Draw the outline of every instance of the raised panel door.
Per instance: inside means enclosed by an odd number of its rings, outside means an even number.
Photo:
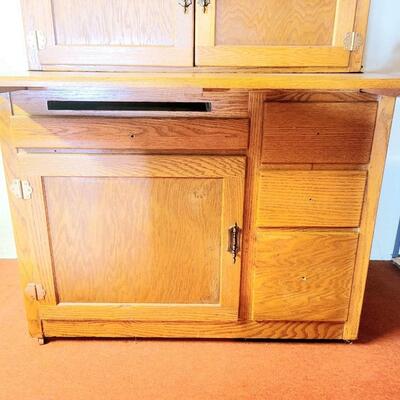
[[[236,223],[242,225],[245,160],[240,157],[97,155],[76,155],[23,154],[19,159],[24,178],[30,182],[33,190],[31,203],[33,224],[31,234],[41,261],[36,267],[40,282],[46,291],[46,298],[40,305],[41,319],[160,320],[236,320],[238,315],[240,269],[240,253],[235,264],[232,254],[227,251],[229,243],[229,228]]]
[[[307,68],[322,69],[331,68],[344,69],[350,67],[350,51],[345,48],[344,44],[347,33],[352,32],[355,26],[357,5],[367,10],[368,0],[288,0],[256,0],[251,2],[244,0],[211,0],[206,8],[196,5],[196,66],[231,66],[285,68]]]

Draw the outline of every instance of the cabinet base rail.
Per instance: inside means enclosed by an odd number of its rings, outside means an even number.
[[[196,322],[145,322],[123,321],[74,321],[42,320],[43,333],[45,337],[94,337],[127,338],[131,337],[152,338],[170,338],[239,339],[243,338],[256,339],[323,339],[327,340],[350,339],[343,336],[344,323],[329,322],[277,321],[257,322],[253,321],[239,322],[206,323]]]

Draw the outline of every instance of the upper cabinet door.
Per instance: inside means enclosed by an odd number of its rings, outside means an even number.
[[[362,49],[361,38],[364,34],[368,12],[369,0],[202,0],[196,6],[196,66],[228,66],[286,68],[299,69],[303,68],[320,69],[355,70],[360,69]],[[352,55],[350,49],[352,44],[359,49]],[[357,30],[360,35],[352,35]]]
[[[141,1],[123,0],[22,0],[23,12],[29,59],[30,69],[37,70],[100,69],[127,69],[134,66],[193,66],[193,48],[194,16],[193,5],[189,5],[190,1],[166,0],[145,0]]]

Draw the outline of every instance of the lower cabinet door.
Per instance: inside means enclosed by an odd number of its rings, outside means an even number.
[[[355,259],[358,241],[358,233],[350,230],[291,230],[265,230],[257,232],[256,255],[256,267],[254,287],[254,301],[253,318],[258,321],[269,320],[294,321],[337,321],[342,322],[347,320],[348,311]]]
[[[24,179],[28,181],[32,189],[30,204],[31,215],[27,215],[27,228],[31,236],[37,265],[31,265],[35,276],[46,292],[46,296],[40,303],[40,317],[45,320],[151,320],[155,321],[206,320],[237,320],[238,312],[241,261],[239,252],[235,263],[231,253],[227,251],[232,237],[228,230],[236,224],[242,226],[245,161],[244,157],[202,156],[161,156],[50,154],[20,154],[19,163]]]

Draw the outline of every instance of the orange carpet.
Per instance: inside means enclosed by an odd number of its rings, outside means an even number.
[[[390,263],[376,263],[372,265],[369,277],[361,330],[360,341],[350,345],[336,342],[271,342],[152,340],[54,340],[44,346],[37,345],[27,334],[15,262],[4,262],[0,263],[0,400],[67,400],[198,399],[339,399],[343,400],[400,399],[400,270],[396,270]]]

